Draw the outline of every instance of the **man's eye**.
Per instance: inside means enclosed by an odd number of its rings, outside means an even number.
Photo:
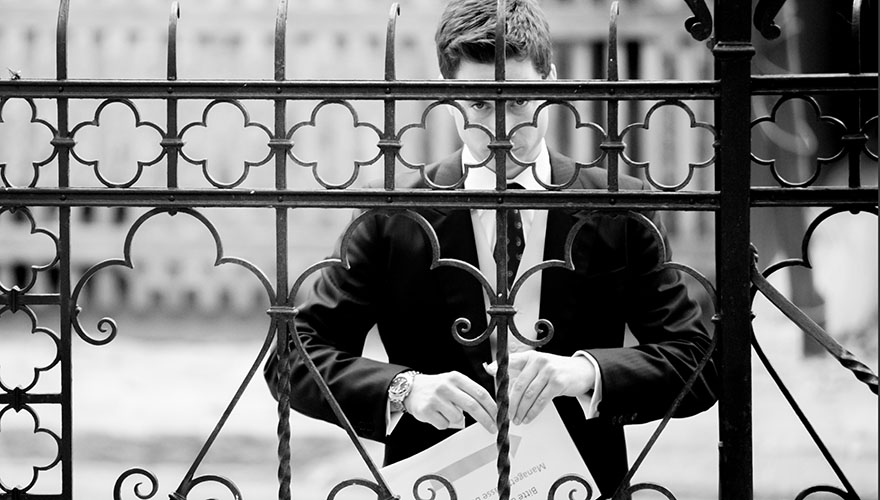
[[[526,99],[516,99],[512,101],[512,104],[517,107],[521,107],[527,105],[530,101]]]
[[[482,101],[475,101],[471,103],[471,108],[475,110],[482,110],[486,109],[488,105],[486,102]]]

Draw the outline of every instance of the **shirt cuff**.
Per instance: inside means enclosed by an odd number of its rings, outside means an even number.
[[[587,359],[593,366],[595,374],[595,379],[593,389],[586,394],[576,397],[584,412],[586,419],[595,418],[599,416],[598,406],[601,402],[602,398],[602,387],[601,372],[598,363],[592,355],[585,351],[581,350],[574,353],[573,356],[578,356]]]
[[[385,412],[386,428],[386,436],[390,435],[402,417],[404,413],[400,411],[392,412],[390,406],[390,400],[386,404]]]

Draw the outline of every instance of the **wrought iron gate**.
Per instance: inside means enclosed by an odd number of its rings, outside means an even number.
[[[710,40],[716,71],[712,80],[620,81],[617,75],[616,5],[612,7],[606,80],[527,83],[505,81],[504,57],[498,58],[495,82],[403,81],[396,79],[395,40],[398,5],[391,6],[386,37],[385,79],[377,81],[303,81],[286,79],[287,0],[279,0],[275,32],[274,81],[190,81],[177,79],[177,1],[168,20],[167,80],[69,80],[67,69],[69,0],[60,0],[57,29],[55,80],[12,79],[0,82],[0,127],[4,106],[13,101],[26,101],[32,110],[31,122],[51,131],[52,156],[34,165],[32,182],[14,187],[0,162],[0,214],[11,212],[28,223],[32,232],[50,236],[57,254],[48,266],[31,266],[28,282],[20,286],[0,285],[0,314],[28,315],[34,331],[49,336],[58,348],[54,362],[35,368],[33,384],[7,388],[0,379],[0,423],[7,412],[28,412],[34,419],[36,432],[49,434],[58,446],[57,458],[46,467],[35,467],[32,483],[23,487],[6,487],[0,474],[0,499],[71,499],[74,473],[71,346],[78,339],[97,346],[112,342],[118,331],[112,318],[101,319],[96,336],[80,319],[80,299],[90,279],[107,268],[132,266],[130,253],[133,237],[145,222],[162,214],[190,216],[209,229],[217,249],[216,266],[229,264],[246,269],[259,279],[271,303],[269,331],[251,369],[171,498],[182,499],[198,484],[215,481],[240,497],[234,482],[216,475],[199,475],[200,464],[274,342],[283,354],[291,343],[302,350],[291,320],[297,315],[296,293],[311,273],[343,262],[331,259],[317,263],[300,276],[289,276],[289,213],[300,208],[356,208],[369,211],[408,212],[436,243],[432,228],[413,211],[422,208],[476,208],[497,210],[501,219],[506,209],[570,207],[627,213],[645,210],[710,212],[715,215],[715,283],[691,267],[676,263],[666,264],[690,275],[704,288],[715,309],[713,348],[721,370],[719,458],[720,499],[752,498],[751,354],[754,349],[776,377],[752,333],[750,313],[755,294],[761,293],[877,394],[877,377],[767,281],[768,275],[791,266],[811,267],[806,252],[812,232],[829,216],[843,212],[877,213],[877,187],[864,185],[860,174],[866,162],[876,168],[877,152],[868,135],[877,125],[877,115],[863,116],[863,101],[877,95],[877,73],[862,73],[859,58],[862,1],[853,2],[853,66],[849,74],[753,76],[750,69],[752,23],[768,39],[779,35],[774,19],[785,1],[758,0],[754,12],[748,0],[717,0],[713,15],[702,0],[685,0],[693,13],[684,25],[696,41]],[[466,97],[498,102],[538,97],[572,112],[579,127],[584,123],[572,102],[593,101],[606,103],[604,124],[585,122],[602,136],[598,158],[577,168],[607,168],[608,191],[570,191],[566,185],[550,185],[545,193],[506,192],[503,172],[512,134],[501,111],[491,145],[499,173],[495,191],[462,193],[448,186],[416,191],[395,186],[395,174],[403,167],[423,174],[422,167],[400,155],[405,131],[424,126],[425,117],[435,106],[457,106],[453,100]],[[247,124],[264,132],[271,153],[257,165],[274,164],[274,186],[263,189],[242,189],[248,171],[229,184],[204,175],[214,188],[192,189],[179,182],[179,160],[199,164],[182,152],[186,132],[202,123],[181,123],[177,112],[182,101],[209,100],[203,116],[216,104],[229,104],[241,111]],[[355,122],[377,133],[379,155],[356,168],[348,180],[337,184],[314,176],[326,189],[306,192],[287,185],[290,164],[306,164],[292,154],[294,132],[309,121],[292,122],[287,103],[307,100],[339,105],[351,111]],[[803,101],[839,131],[842,148],[832,156],[817,159],[816,175],[801,183],[787,181],[772,161],[761,158],[750,149],[750,136],[755,125],[774,120],[778,107],[791,100]],[[692,125],[713,133],[715,157],[702,164],[690,164],[687,179],[669,186],[653,177],[649,165],[627,156],[628,134],[637,126],[647,127],[652,113],[663,107],[677,107],[689,115]],[[84,126],[99,124],[102,109],[112,104],[127,107],[139,123],[161,134],[161,155],[140,165],[133,177],[118,183],[105,178],[99,166],[77,156],[75,139]],[[123,256],[94,263],[76,282],[71,267],[71,209],[78,207],[140,207],[151,208],[128,228]],[[275,212],[276,273],[273,278],[249,261],[224,255],[220,234],[201,208],[251,208]],[[760,268],[748,235],[752,207],[825,207],[804,236],[804,257]],[[284,395],[278,405],[279,499],[291,495],[289,398]],[[336,413],[373,475],[371,480],[348,480],[329,493],[330,499],[349,486],[366,487],[382,500],[394,496],[337,405]],[[659,484],[628,484],[677,407],[679,397],[634,463],[616,495],[622,499],[647,488],[673,499],[674,494]],[[497,283],[483,285],[501,291],[487,312],[500,333],[507,333],[512,300],[505,274],[499,273]],[[825,491],[846,499],[859,498],[807,420],[801,418],[840,480],[840,486],[816,486],[799,493],[798,498]],[[509,499],[508,422],[502,419],[498,436],[498,497]],[[848,162],[847,185],[819,186],[816,182],[821,165],[840,160]],[[619,104],[628,101],[656,101],[641,123],[619,126]],[[620,191],[617,183],[621,166],[640,169],[654,192]],[[57,467],[62,471],[62,490],[56,494],[31,493],[42,471]],[[375,101],[385,107],[383,124],[360,123],[352,101]],[[383,185],[375,189],[351,187],[361,167],[374,164],[384,168]],[[507,415],[506,335],[499,335],[499,415]],[[71,182],[71,159],[93,166],[101,188],[88,188]],[[420,123],[399,123],[395,110],[401,101],[428,102]],[[160,100],[166,108],[166,123],[140,122],[137,102]],[[70,123],[70,105],[75,99],[100,102],[92,122]],[[115,498],[128,478],[141,477],[152,485],[149,492],[135,491],[141,499],[157,495],[157,479],[149,470],[131,469],[116,481]],[[565,477],[544,495],[588,495],[589,487],[575,477]],[[144,166],[166,162],[163,188],[138,187]],[[274,106],[274,123],[251,123],[245,102],[264,101]],[[32,391],[41,374],[57,367],[61,374],[61,390],[55,394]],[[777,187],[751,187],[751,164],[768,165],[779,182]],[[31,212],[38,207],[57,207],[58,233],[39,227]],[[714,167],[714,190],[688,190],[695,168]],[[51,306],[60,312],[59,334],[41,325],[33,306]],[[714,102],[715,124],[698,122],[686,101]],[[40,410],[51,405],[61,409],[61,432],[40,427]],[[33,288],[39,276],[53,268],[58,270],[57,290],[40,294]],[[767,96],[776,102],[768,116],[751,118],[753,96]],[[36,187],[43,166],[53,161],[59,165],[55,187]],[[844,104],[839,117],[824,115],[817,96],[833,96]],[[54,118],[38,115],[35,99],[49,99],[58,107]],[[466,267],[463,263],[443,258],[435,244],[435,264]],[[800,413],[794,400],[776,378],[790,403]],[[504,30],[499,28],[497,47],[503,47]],[[321,390],[333,401],[325,383]]]

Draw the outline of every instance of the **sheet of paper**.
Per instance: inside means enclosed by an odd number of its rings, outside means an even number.
[[[435,491],[438,499],[449,498],[441,482],[429,479],[419,484],[418,497],[414,496],[413,487],[420,478],[430,474],[442,476],[451,483],[459,500],[497,500],[496,434],[491,434],[480,425],[474,424],[434,446],[410,458],[383,468],[382,472],[393,493],[400,496],[401,500],[413,500],[433,498],[430,489]],[[561,498],[568,498],[567,492],[575,488],[578,493],[574,497],[594,499],[599,495],[595,483],[566,430],[554,406],[550,405],[541,415],[528,425],[511,426],[509,434],[511,465],[511,500],[544,499],[555,482],[563,476],[576,475],[584,479],[592,490],[588,497],[583,486],[568,481],[559,492]]]

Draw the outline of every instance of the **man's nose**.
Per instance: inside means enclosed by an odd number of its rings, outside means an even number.
[[[506,109],[505,112],[505,122],[508,132],[515,126],[527,120],[512,110]],[[485,119],[483,125],[494,134],[496,123],[496,117],[495,113],[493,113]]]

